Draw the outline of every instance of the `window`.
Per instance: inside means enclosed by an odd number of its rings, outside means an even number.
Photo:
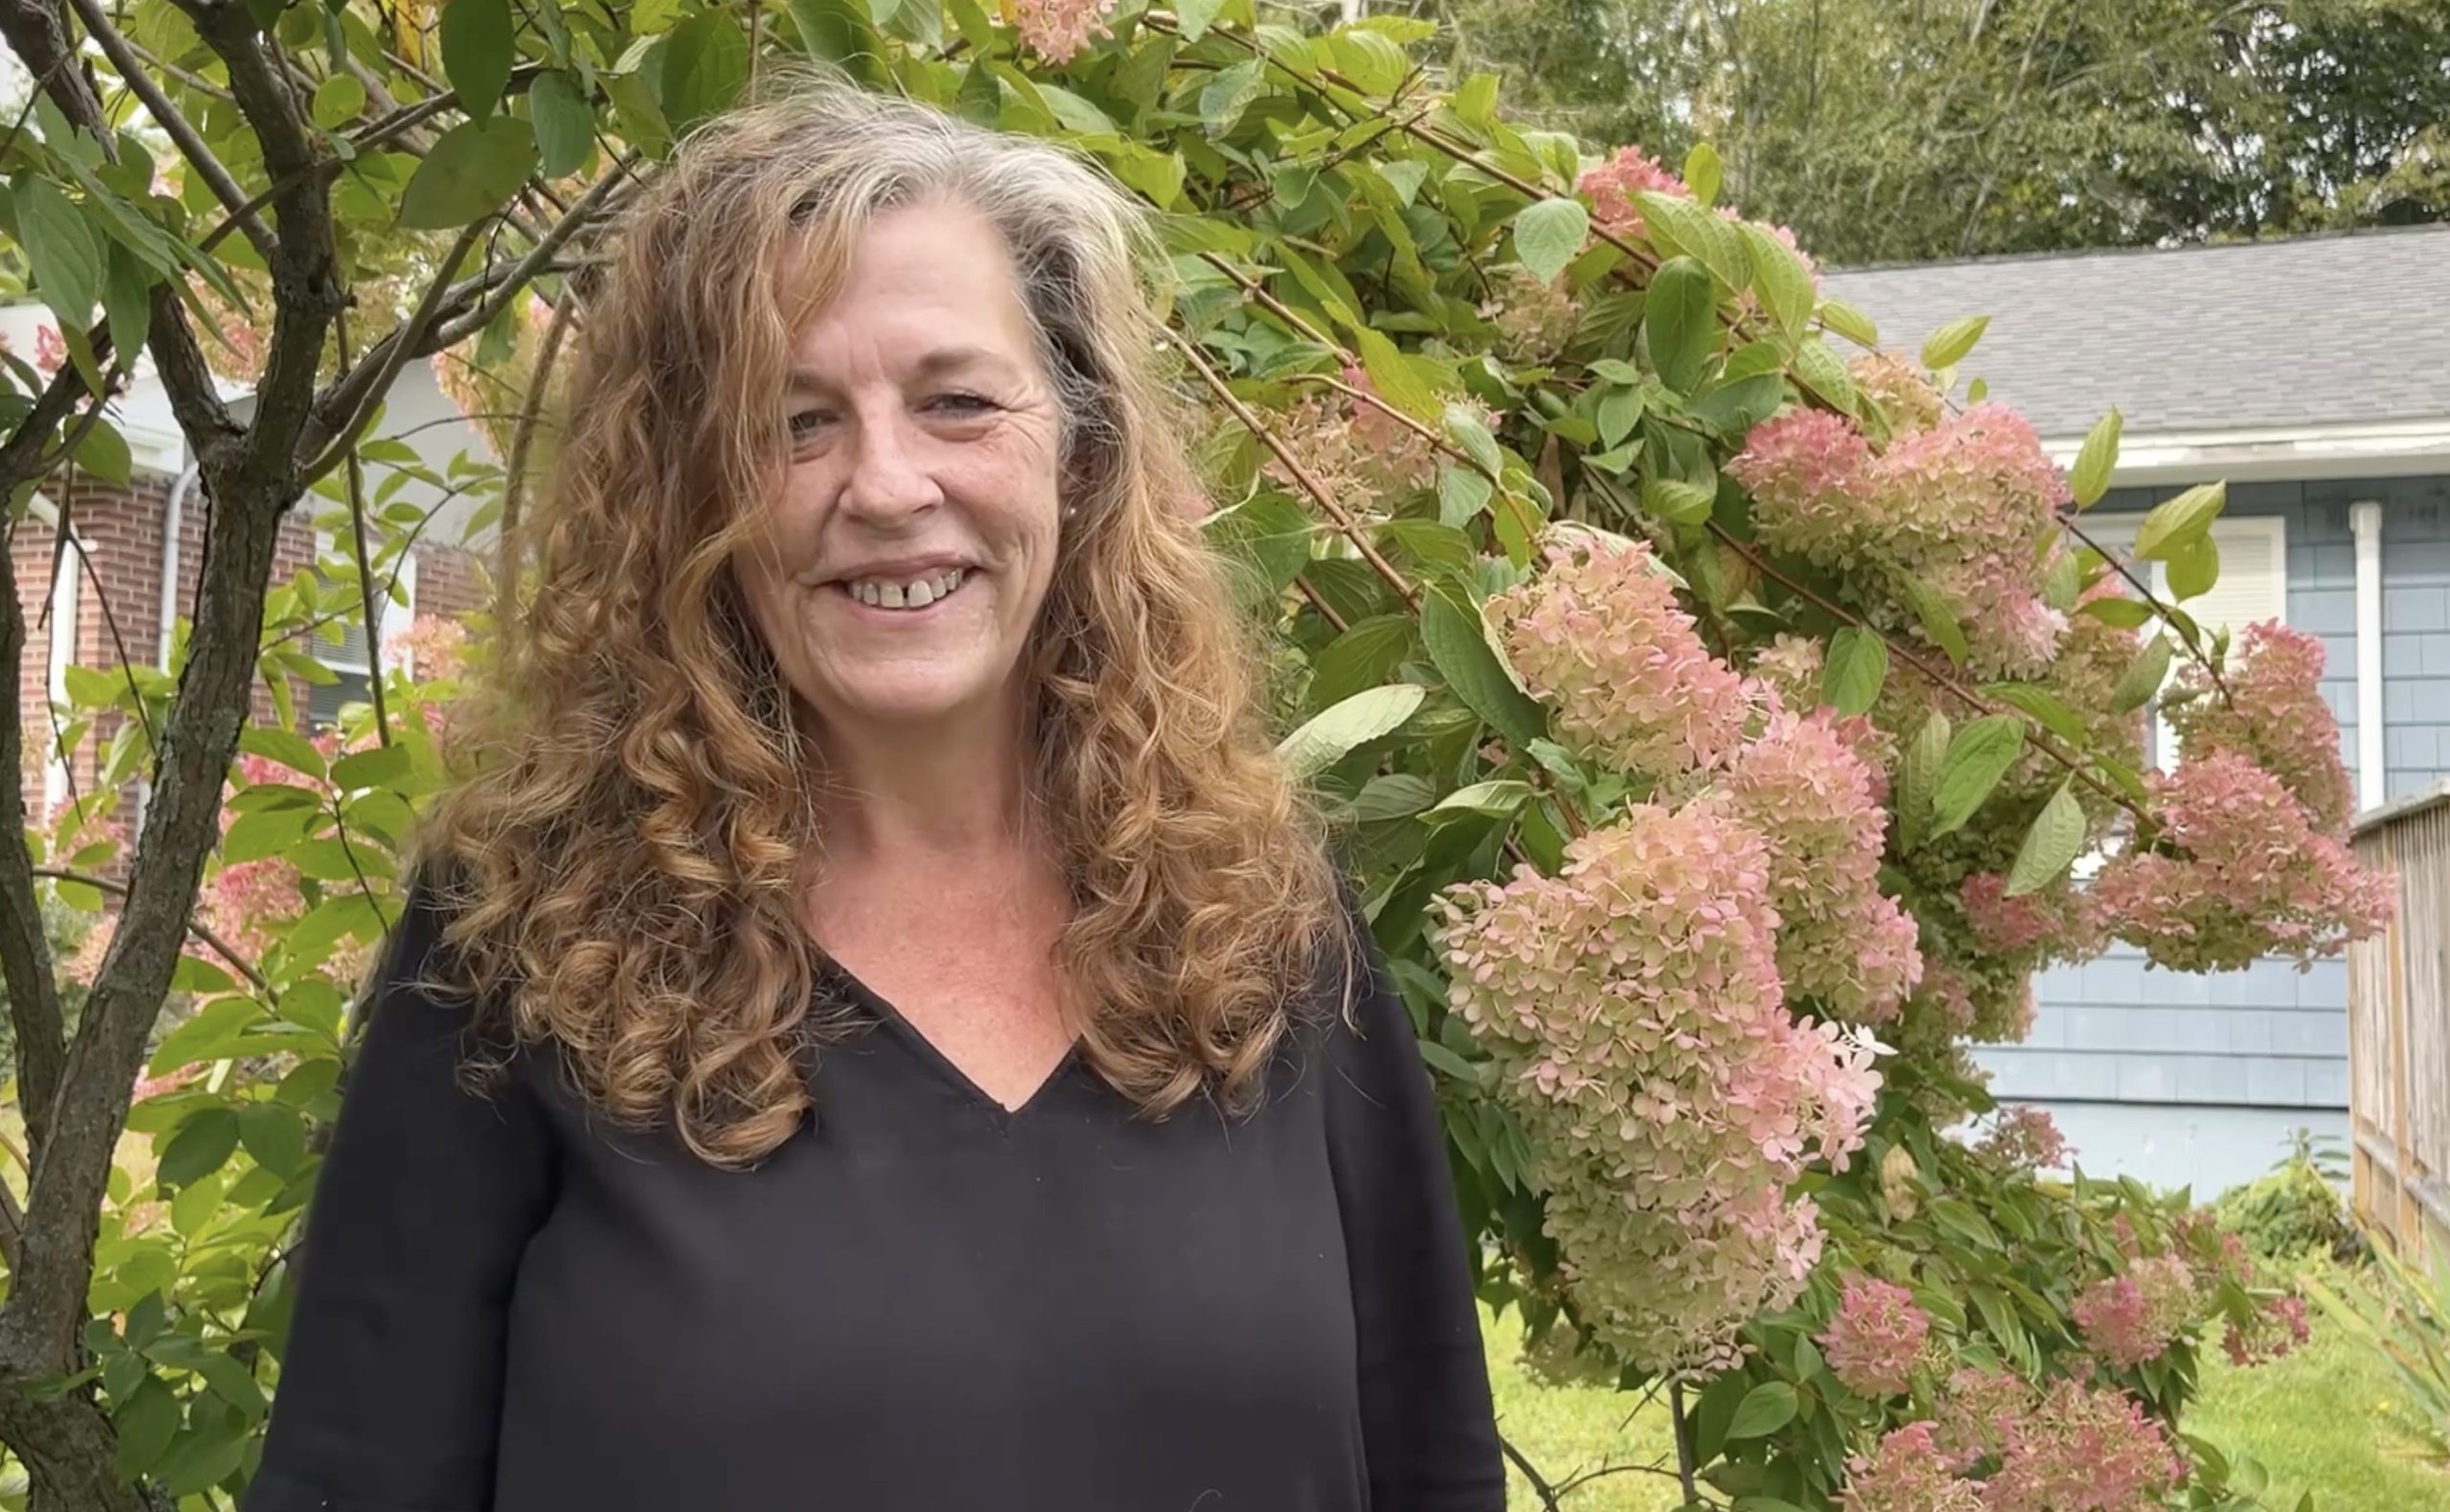
[[[2268,620],[2286,621],[2286,523],[2281,516],[2216,520],[2210,531],[2220,561],[2216,579],[2210,590],[2177,604],[2193,617],[2208,639],[2225,628],[2234,639],[2249,624]],[[2106,548],[2123,552],[2130,547],[2143,515],[2096,517],[2087,523],[2087,531]],[[2156,699],[2147,752],[2148,765],[2165,769],[2175,763],[2176,745]],[[2140,565],[2155,594],[2167,599],[2166,564],[2157,562]],[[2181,647],[2172,658],[2172,675],[2190,658]],[[2137,633],[2148,637],[2163,629],[2157,619]]]
[[[338,646],[319,634],[311,640],[315,658],[339,676],[338,682],[309,687],[305,715],[310,729],[321,731],[335,724],[345,704],[370,700],[371,664],[367,631],[353,619],[345,625]],[[412,551],[397,559],[398,579],[396,595],[377,598],[382,636],[388,641],[408,630],[413,619],[415,559]],[[339,579],[323,573],[320,565],[324,557],[353,550],[352,545],[330,528],[316,530],[318,580],[326,585],[342,582],[354,583],[354,572]],[[377,566],[378,589],[390,581],[390,571]]]

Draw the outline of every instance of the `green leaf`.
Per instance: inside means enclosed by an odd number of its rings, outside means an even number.
[[[1392,732],[1410,719],[1427,695],[1419,684],[1396,683],[1370,689],[1340,701],[1293,731],[1277,748],[1278,757],[1295,777],[1309,777],[1364,745]]]
[[[1750,286],[1751,271],[1745,239],[1730,222],[1684,197],[1653,190],[1639,190],[1631,196],[1640,211],[1652,240],[1665,256],[1687,256],[1699,261],[1729,294],[1740,292]]]
[[[1723,335],[1716,314],[1716,297],[1708,273],[1690,257],[1670,258],[1659,271],[1650,286],[1644,320],[1645,337],[1653,365],[1665,384],[1680,392],[1690,393]]]
[[[1555,278],[1581,251],[1589,233],[1589,215],[1585,207],[1576,199],[1562,197],[1537,201],[1520,211],[1513,222],[1517,257],[1533,276],[1544,282]]]
[[[181,1187],[219,1170],[237,1147],[240,1130],[236,1115],[225,1106],[207,1109],[187,1121],[160,1155],[156,1179],[166,1188]]]
[[[132,1481],[149,1472],[162,1456],[183,1422],[178,1397],[160,1378],[147,1372],[139,1387],[114,1409],[113,1418],[118,1439],[117,1465],[122,1479]]]
[[[2138,629],[2154,619],[2154,611],[2141,600],[2122,595],[2105,595],[2084,602],[2076,611],[2091,615],[2112,626],[2123,629]]]
[[[1971,353],[1987,329],[1990,316],[1977,316],[1958,320],[1943,325],[1927,340],[1922,349],[1921,358],[1926,368],[1935,371],[1953,367]]]
[[[1449,526],[1461,528],[1489,508],[1494,490],[1487,478],[1470,469],[1454,465],[1440,467],[1437,489],[1440,507],[1440,521]]]
[[[155,1485],[174,1497],[197,1495],[231,1476],[242,1461],[247,1441],[243,1418],[208,1431],[192,1428],[182,1433],[152,1473]]]
[[[1958,618],[1945,599],[1917,575],[1901,573],[1907,596],[1916,612],[1919,623],[1935,645],[1939,646],[1953,663],[1961,667],[1969,655],[1969,647]]]
[[[1433,427],[1442,423],[1445,408],[1431,386],[1421,378],[1410,359],[1383,333],[1365,327],[1354,333],[1366,370],[1380,397],[1408,416]]]
[[[1932,787],[1933,835],[1947,834],[1963,824],[1980,806],[2022,751],[2024,743],[2023,723],[2012,715],[1987,715],[1969,723],[1950,740]]]
[[[114,351],[132,364],[134,355],[143,351],[150,322],[151,290],[156,278],[139,256],[124,246],[114,242],[107,251],[104,297],[105,315]],[[110,480],[124,483],[128,478],[123,471]],[[122,440],[117,450],[124,454],[125,444]],[[82,461],[80,453],[80,464],[92,469],[94,464]]]
[[[1785,399],[1785,383],[1781,375],[1762,374],[1721,385],[1693,402],[1688,411],[1689,417],[1731,438],[1740,438],[1779,409]]]
[[[1795,251],[1761,228],[1746,221],[1738,225],[1748,249],[1753,276],[1752,287],[1763,307],[1790,337],[1801,339],[1813,315],[1815,294],[1812,274]]]
[[[2114,711],[2124,713],[2139,708],[2157,695],[2166,679],[2173,650],[2173,643],[2166,634],[2154,635],[2140,651],[2122,676],[2112,691],[2111,700]]]
[[[1543,711],[1509,677],[1487,640],[1478,610],[1463,608],[1444,592],[1433,590],[1423,595],[1420,612],[1421,634],[1431,657],[1456,696],[1519,750],[1545,734],[1546,720]]]
[[[1426,811],[1437,795],[1428,780],[1414,773],[1393,773],[1371,778],[1353,801],[1353,818],[1362,823],[1378,822],[1410,816]]]
[[[789,9],[801,34],[804,48],[812,56],[841,63],[855,77],[872,85],[883,85],[888,78],[880,41],[864,0],[789,0]]]
[[[1843,361],[1822,342],[1807,340],[1799,345],[1794,357],[1793,372],[1797,382],[1831,407],[1847,415],[1856,413],[1858,403],[1854,381]]]
[[[2060,700],[2040,686],[2023,683],[1996,683],[1985,686],[1984,692],[2032,717],[2053,734],[2079,746],[2086,741],[2084,727],[2081,720]]]
[[[78,208],[50,181],[31,175],[21,177],[13,189],[19,237],[30,258],[38,292],[61,322],[63,337],[71,326],[81,333],[100,298],[105,270],[102,242]]]
[[[1512,779],[1495,779],[1473,784],[1457,789],[1439,801],[1428,812],[1433,814],[1468,812],[1495,816],[1509,815],[1537,791],[1528,783]]]
[[[2123,421],[2120,411],[2114,407],[2088,434],[2080,450],[2070,473],[2070,485],[2073,498],[2080,511],[2095,504],[2106,491],[2115,467]]]
[[[1174,8],[1182,40],[1192,43],[1198,42],[1224,8],[1224,0],[1181,0]]]
[[[587,94],[574,76],[560,70],[550,70],[537,76],[528,92],[531,122],[539,155],[540,172],[548,179],[564,178],[585,167],[593,151],[594,114]]]
[[[1857,626],[1847,626],[1838,631],[1830,642],[1823,678],[1822,699],[1842,717],[1868,712],[1877,699],[1888,668],[1889,655],[1885,640],[1878,633]]]
[[[249,1155],[259,1165],[282,1177],[294,1177],[304,1167],[307,1151],[305,1131],[296,1110],[275,1101],[246,1103],[237,1114],[241,1143]]]
[[[1263,86],[1264,62],[1255,57],[1217,71],[1201,90],[1198,108],[1204,124],[1213,135],[1221,136],[1231,131],[1251,100],[1258,97]]]
[[[2138,528],[2133,548],[2134,559],[2144,561],[2165,558],[2204,537],[2225,504],[2225,483],[2217,481],[2193,487],[2154,507]]]
[[[125,485],[132,474],[132,458],[126,440],[115,425],[103,418],[92,425],[74,453],[78,466],[106,481]],[[139,351],[140,346],[125,349]]]
[[[463,226],[500,209],[536,168],[536,144],[529,124],[512,118],[497,117],[481,122],[464,122],[445,132],[419,165],[402,195],[398,224],[411,230],[447,230]]]
[[[344,790],[385,788],[399,784],[411,774],[414,766],[414,754],[404,745],[373,747],[343,757],[330,767],[330,781]]]
[[[1708,208],[1714,204],[1723,178],[1723,166],[1717,150],[1707,141],[1696,144],[1687,153],[1681,175],[1698,204]]]
[[[1487,474],[1500,474],[1503,469],[1499,445],[1481,418],[1465,406],[1447,405],[1441,416],[1446,436],[1459,447]]]
[[[2216,539],[2207,533],[2170,554],[2167,563],[2167,586],[2172,596],[2178,601],[2190,600],[2211,590],[2216,582],[2219,568],[2219,557]]]
[[[317,126],[327,131],[337,131],[354,120],[364,109],[368,97],[365,84],[352,74],[341,73],[327,77],[316,89],[311,103],[311,118]]]
[[[1597,405],[1596,420],[1601,447],[1614,448],[1631,433],[1641,417],[1645,407],[1644,392],[1638,388],[1616,383],[1608,388]]]
[[[2075,860],[2082,849],[2087,826],[2084,812],[2072,791],[2072,779],[2062,782],[2027,831],[2009,874],[2005,894],[2012,897],[2034,892],[2056,881]]]
[[[676,138],[732,104],[744,88],[749,69],[748,42],[740,22],[726,10],[708,10],[682,23],[671,33],[663,55],[661,107]]]
[[[1877,326],[1866,314],[1856,305],[1841,300],[1824,299],[1817,303],[1817,315],[1825,328],[1867,348],[1877,348],[1879,342]]]
[[[1791,1423],[1797,1415],[1799,1403],[1795,1389],[1788,1383],[1774,1381],[1753,1386],[1737,1407],[1726,1434],[1730,1441],[1762,1437],[1776,1432]]]
[[[443,70],[457,96],[461,106],[472,120],[480,122],[496,111],[510,77],[514,60],[514,24],[508,0],[447,0],[440,20]]]

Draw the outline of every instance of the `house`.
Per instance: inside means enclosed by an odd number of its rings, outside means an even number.
[[[1988,258],[1829,272],[1823,291],[1870,314],[1885,345],[1911,351],[1947,321],[1987,313],[1992,323],[1960,371],[2027,416],[2063,465],[2104,412],[2120,409],[2125,432],[2112,491],[2085,516],[2087,529],[2115,543],[2156,502],[2196,482],[2226,478],[2228,506],[2214,531],[2221,561],[2217,587],[2187,607],[2207,628],[2276,618],[2320,636],[2328,654],[2323,684],[2363,810],[2415,794],[2450,773],[2450,224],[2258,243]],[[2349,1084],[2346,962],[2323,962],[2305,974],[2280,961],[2214,976],[2159,971],[2123,946],[2081,967],[2051,970],[2037,985],[2040,1013],[2028,1042],[1980,1052],[2001,1099],[2049,1108],[2087,1169],[2212,1193],[2261,1173],[2283,1155],[2294,1128],[2346,1141]],[[2450,1078],[2446,1065],[2410,1069],[2413,1075]]]
[[[28,767],[18,776],[30,817],[47,815],[72,793],[89,793],[120,716],[104,715],[73,752],[56,751],[46,708],[67,702],[67,667],[108,668],[124,660],[167,666],[174,624],[193,611],[209,503],[148,356],[112,408],[112,417],[129,444],[133,476],[122,485],[81,474],[49,489],[50,514],[65,503],[78,550],[58,554],[53,525],[32,517],[19,523],[9,544],[28,635],[17,672]],[[460,616],[484,602],[490,532],[467,533],[478,501],[408,478],[391,497],[432,511],[400,580],[408,602],[385,604],[386,640],[419,615]],[[484,456],[484,439],[442,391],[427,363],[405,365],[373,434],[400,439],[438,475],[463,451]],[[366,637],[353,632],[340,646],[313,637],[307,647],[341,680],[328,686],[292,678],[290,691],[302,724],[328,724],[345,700],[365,699],[368,680]],[[325,502],[310,496],[282,522],[272,581],[281,583],[335,547],[311,523]],[[37,304],[0,305],[0,334],[12,351],[33,362],[57,361],[57,332],[51,312]],[[132,836],[144,799],[141,781],[122,797],[120,816]],[[269,684],[257,685],[252,718],[270,723],[276,711]],[[243,385],[224,384],[223,397],[242,417],[252,399]],[[365,471],[369,497],[382,488],[389,467],[370,463]]]

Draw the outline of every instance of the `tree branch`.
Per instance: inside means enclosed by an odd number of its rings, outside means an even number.
[[[84,27],[119,73],[123,83],[135,95],[235,220],[260,255],[269,261],[276,246],[271,233],[247,208],[247,196],[197,131],[189,123],[113,25],[98,0],[70,0]]]
[[[328,396],[314,406],[300,434],[300,445],[316,452],[301,473],[301,483],[310,487],[347,456],[384,400],[402,367],[412,355],[424,355],[439,346],[420,348],[436,323],[441,310],[455,295],[448,282],[485,231],[490,220],[481,218],[461,229],[411,317],[383,340],[336,385]],[[342,417],[336,425],[325,418],[336,413]]]

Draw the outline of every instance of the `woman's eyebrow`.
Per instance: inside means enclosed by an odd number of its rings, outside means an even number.
[[[989,375],[1010,382],[1015,375],[1013,365],[1007,356],[991,348],[966,345],[935,348],[920,358],[911,369],[914,379],[923,382],[973,368],[984,369]],[[793,367],[787,375],[787,386],[796,392],[829,392],[834,386],[825,374],[805,367]]]

